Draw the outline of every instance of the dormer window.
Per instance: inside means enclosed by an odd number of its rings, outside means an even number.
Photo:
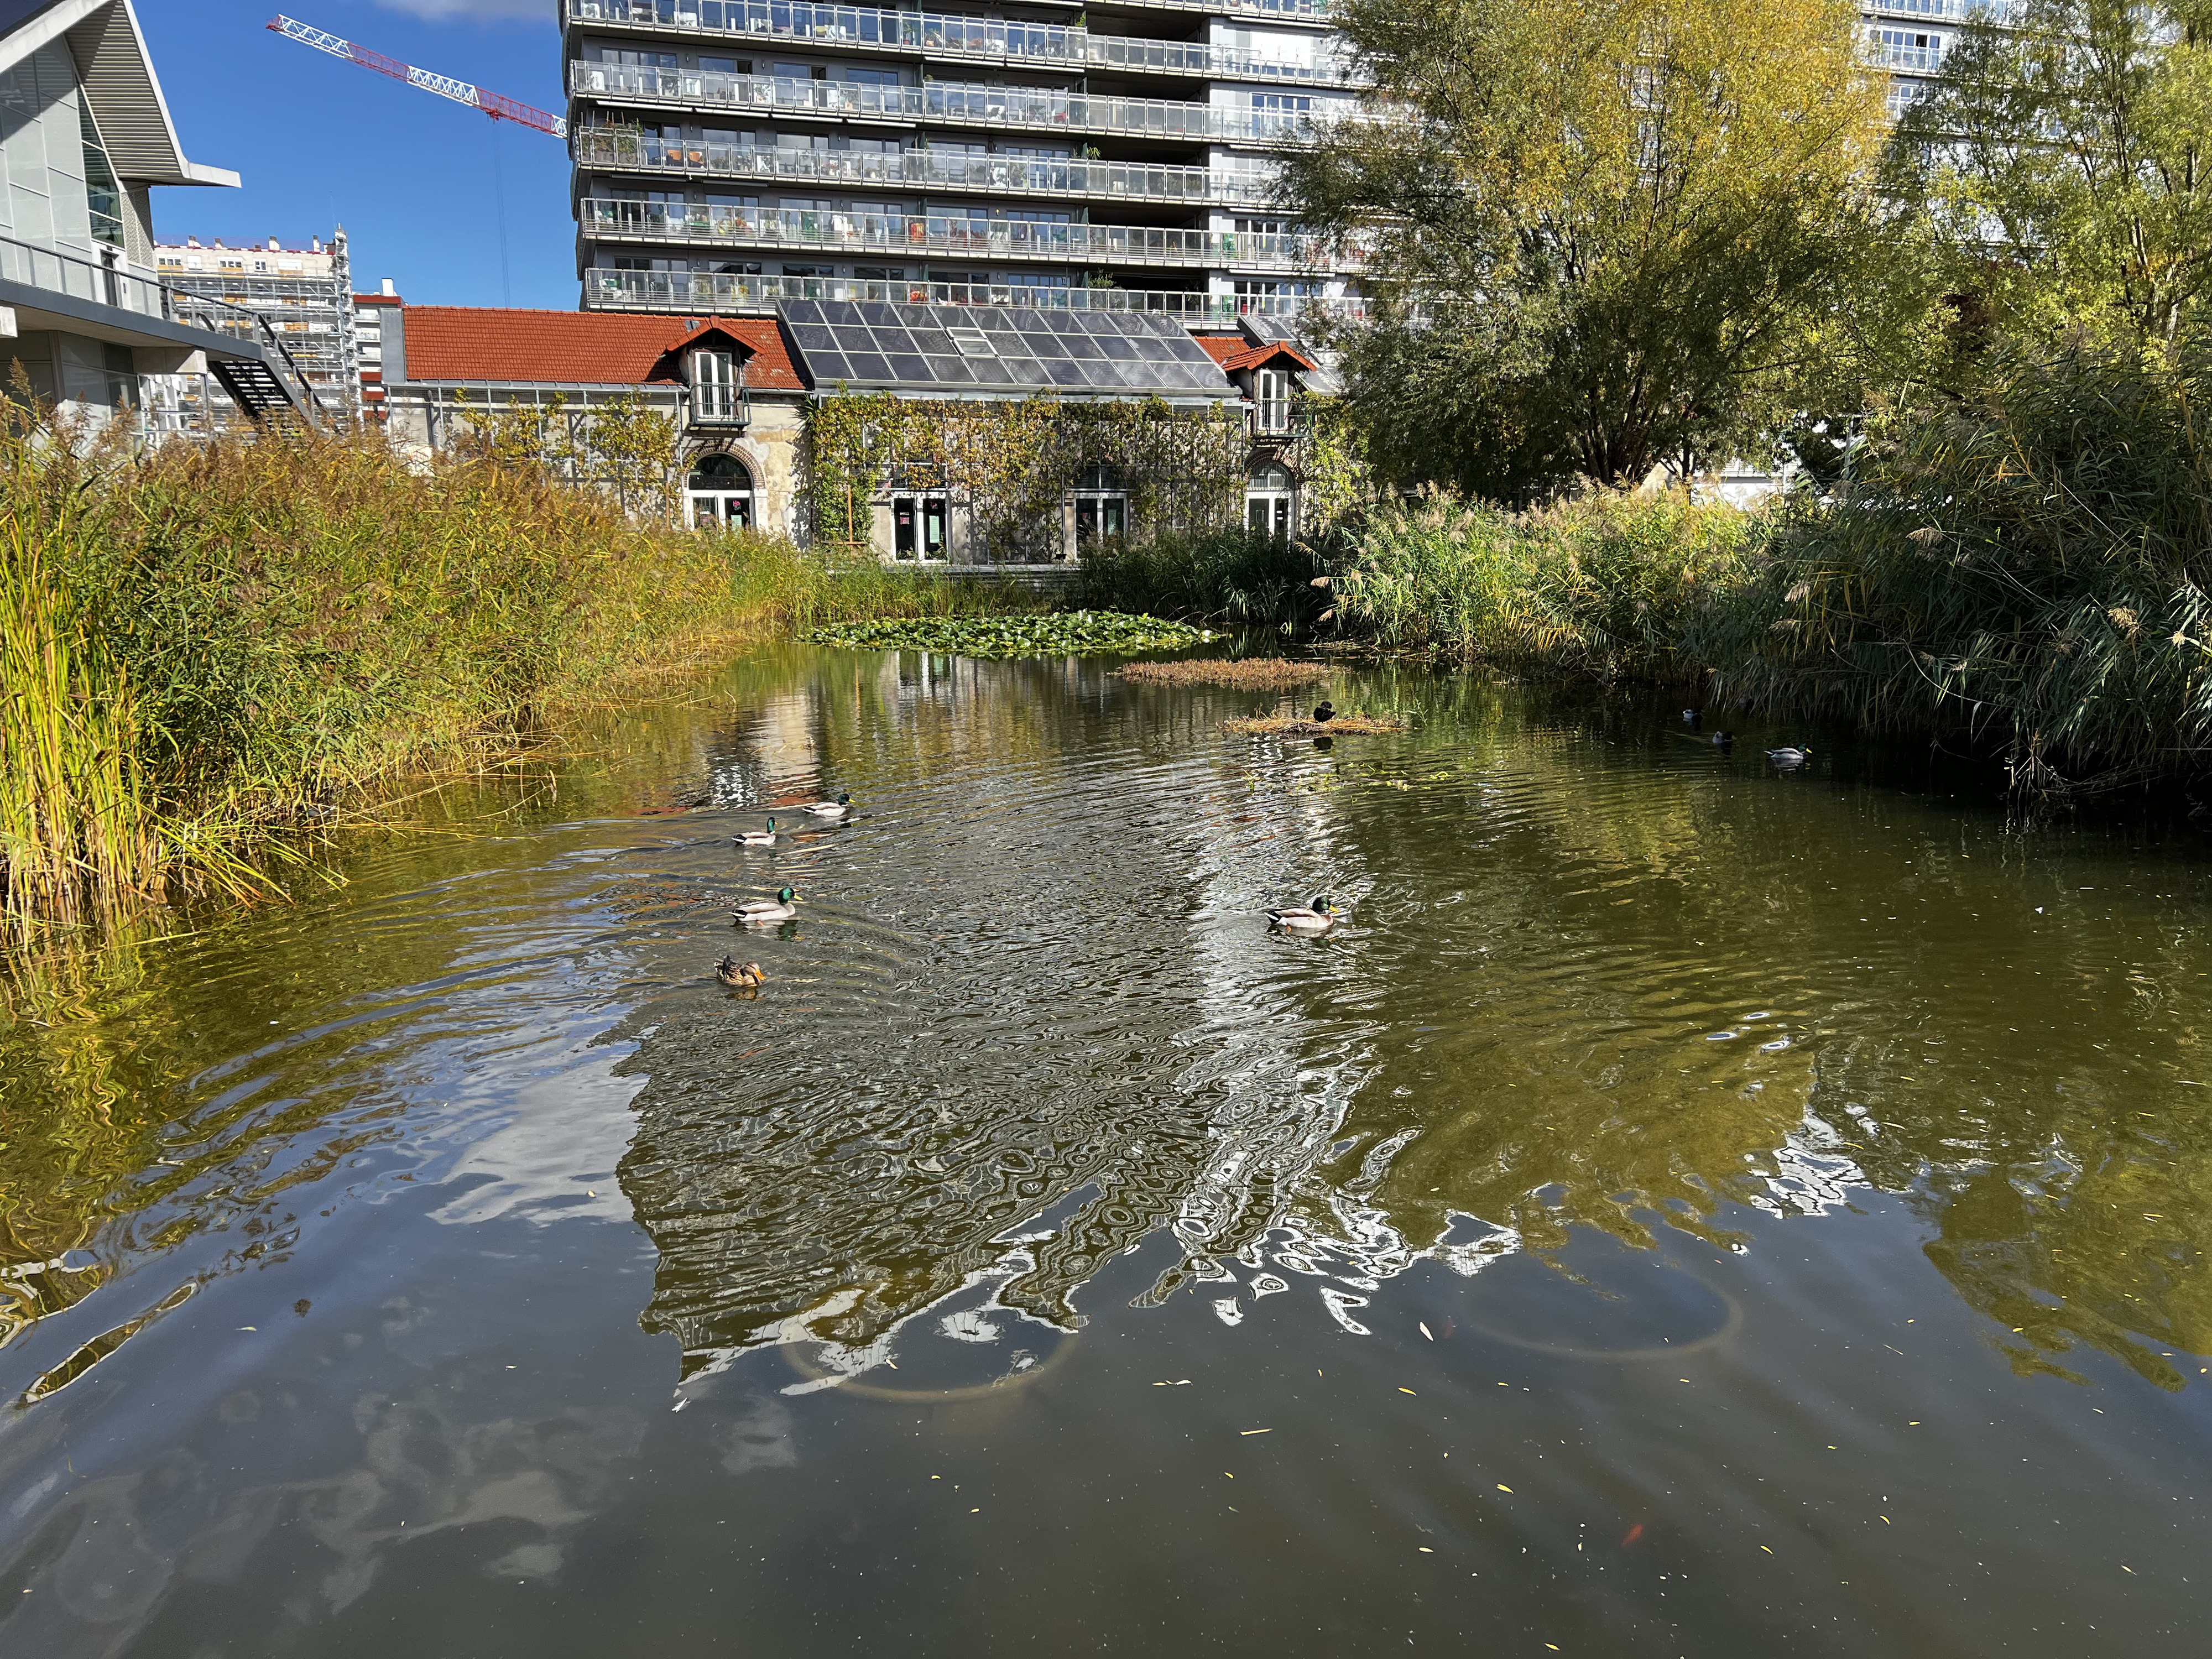
[[[733,352],[702,347],[690,353],[691,419],[696,422],[729,423],[740,419],[741,388],[739,368]]]
[[[1291,428],[1292,379],[1288,371],[1264,368],[1255,370],[1253,399],[1255,432],[1273,434],[1287,434]]]

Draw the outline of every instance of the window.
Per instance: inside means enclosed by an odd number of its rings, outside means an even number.
[[[951,337],[962,356],[969,357],[994,357],[997,355],[988,337],[981,330],[955,328],[948,331]]]
[[[86,188],[91,233],[95,240],[119,248],[125,246],[122,191],[88,106],[80,89],[79,106]]]
[[[1264,434],[1286,434],[1291,429],[1292,381],[1291,374],[1284,370],[1262,368],[1255,372],[1253,398],[1255,431]]]
[[[1289,539],[1293,532],[1295,497],[1293,481],[1287,469],[1279,465],[1270,465],[1254,471],[1248,482],[1248,528],[1284,540]]]
[[[691,353],[691,416],[694,423],[728,423],[739,420],[742,404],[742,378],[733,353],[725,350],[702,349]]]
[[[718,452],[700,456],[687,482],[687,511],[690,520],[696,528],[750,529],[756,523],[752,479],[744,463],[733,454]]]
[[[1075,536],[1079,549],[1088,542],[1123,538],[1127,534],[1127,499],[1119,472],[1111,467],[1094,465],[1079,476],[1073,492]]]
[[[943,490],[893,495],[891,504],[894,556],[898,560],[927,562],[945,559],[948,544],[949,499]]]

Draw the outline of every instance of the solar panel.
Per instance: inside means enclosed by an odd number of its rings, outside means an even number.
[[[1149,312],[1061,311],[1011,307],[911,305],[878,301],[794,301],[779,307],[799,355],[818,386],[842,381],[857,390],[963,390],[985,397],[1053,390],[1066,395],[1122,398],[1155,393],[1225,398],[1233,388],[1175,317]]]

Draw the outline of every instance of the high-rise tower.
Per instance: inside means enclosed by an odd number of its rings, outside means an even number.
[[[1331,31],[1331,0],[1030,0],[985,9],[973,0],[933,0],[933,9],[879,9],[760,0],[562,0],[584,307],[726,313],[803,297],[1143,307],[1198,318],[1290,313],[1313,301],[1343,303],[1348,275],[1272,205],[1272,148],[1303,125],[1349,113],[1358,93]]]

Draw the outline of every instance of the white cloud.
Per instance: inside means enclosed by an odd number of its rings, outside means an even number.
[[[556,0],[376,0],[382,8],[439,22],[461,21],[527,21],[550,23],[556,21]]]

